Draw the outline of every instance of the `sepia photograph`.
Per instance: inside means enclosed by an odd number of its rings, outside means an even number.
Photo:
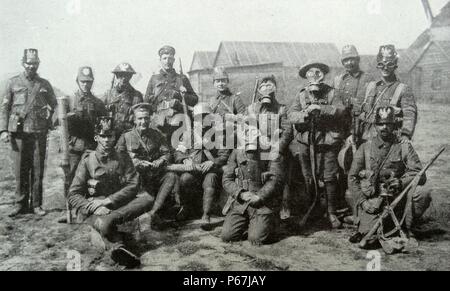
[[[0,271],[183,271],[171,279],[175,287],[263,287],[276,283],[274,274],[266,271],[450,271],[450,35],[450,0],[132,0],[0,0]],[[235,271],[255,271],[241,277]]]

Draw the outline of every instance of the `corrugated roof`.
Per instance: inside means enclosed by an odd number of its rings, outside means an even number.
[[[331,66],[340,66],[340,54],[334,43],[308,43],[286,42],[251,42],[243,41],[237,42],[225,41],[220,44],[218,52],[214,62],[214,66],[245,66],[263,64],[267,63],[282,62],[284,66],[295,67],[301,66],[312,60],[322,61]]]
[[[214,51],[196,51],[194,54],[190,69],[190,71],[201,70],[213,68],[213,66],[214,60],[216,56],[216,52]]]

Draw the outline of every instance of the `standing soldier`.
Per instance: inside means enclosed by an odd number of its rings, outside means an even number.
[[[246,110],[246,106],[243,102],[241,97],[232,93],[229,88],[229,77],[227,73],[223,67],[215,68],[213,76],[213,84],[217,91],[217,96],[210,99],[210,105],[212,113],[221,115],[224,118],[226,114],[236,115],[239,114],[245,114]]]
[[[127,151],[131,158],[136,169],[140,175],[143,189],[156,198],[152,209],[149,213],[151,221],[152,228],[158,228],[159,216],[160,210],[165,206],[167,198],[171,195],[178,180],[178,176],[171,172],[166,172],[166,167],[171,158],[170,150],[164,137],[159,131],[150,127],[151,106],[147,103],[139,103],[132,107],[134,115],[134,128],[128,132],[124,133],[119,140],[117,146],[119,151]]]
[[[251,134],[252,131],[259,131],[255,128],[248,127],[245,149],[237,149],[233,151],[225,167],[222,181],[224,190],[229,194],[229,198],[223,212],[226,216],[221,234],[222,240],[226,242],[243,240],[246,232],[250,244],[257,245],[268,243],[272,240],[275,233],[278,218],[277,218],[281,201],[284,182],[284,156],[280,155],[265,155],[267,152],[261,148],[261,137],[256,134]]]
[[[116,137],[111,117],[101,117],[98,122],[95,129],[95,139],[97,146],[96,151],[86,151],[79,164],[68,194],[69,203],[76,212],[78,222],[86,222],[94,228],[101,236],[103,242],[101,246],[111,252],[112,259],[118,263],[128,266],[134,266],[139,263],[139,259],[125,249],[122,243],[122,238],[117,231],[117,226],[133,219],[150,210],[153,200],[151,196],[145,193],[138,195],[139,177],[128,154],[124,152],[116,152],[114,146]]]
[[[220,149],[216,148],[208,149],[208,145],[213,145],[215,140],[207,140],[205,135],[209,130],[214,130],[211,125],[207,125],[203,118],[207,115],[212,113],[208,103],[199,103],[194,108],[194,117],[202,117],[202,129],[198,133],[194,127],[193,140],[197,142],[201,142],[201,146],[196,146],[184,149],[181,144],[175,152],[175,162],[181,164],[185,164],[188,170],[180,175],[180,198],[182,201],[182,207],[192,211],[193,204],[192,200],[196,198],[195,191],[200,185],[203,190],[203,228],[207,229],[210,224],[210,220],[213,204],[221,188],[222,168],[226,163],[230,154],[230,150],[226,149]],[[191,211],[185,211],[186,214]]]
[[[319,179],[324,182],[326,191],[328,217],[332,228],[339,228],[341,224],[336,215],[337,199],[337,177],[338,169],[337,154],[342,141],[343,135],[342,121],[345,116],[345,108],[340,98],[334,98],[333,88],[322,82],[324,78],[329,71],[329,67],[323,63],[313,62],[302,67],[299,72],[300,77],[308,80],[308,86],[300,91],[288,113],[289,119],[296,129],[295,137],[290,146],[291,153],[300,163],[306,187],[306,192],[310,195],[315,195],[314,201],[318,201],[319,196],[318,185]]]
[[[348,132],[346,135],[350,134],[347,140],[348,144],[353,144],[358,148],[362,141],[362,134],[359,122],[360,122],[359,117],[364,100],[368,84],[373,81],[373,77],[360,69],[360,57],[355,46],[353,45],[345,45],[342,50],[341,61],[346,71],[339,75],[334,80],[335,98],[340,98],[347,109],[349,113],[347,127]]]
[[[397,131],[402,142],[410,141],[414,133],[417,120],[417,110],[416,101],[411,88],[407,85],[399,81],[395,73],[398,66],[398,55],[394,45],[384,45],[380,47],[377,57],[377,67],[381,73],[381,80],[369,83],[367,90],[365,104],[363,108],[364,112],[362,118],[365,124],[364,139],[367,140],[376,135],[376,131],[373,127],[376,110],[380,107],[392,106],[396,111],[396,115],[403,117],[403,126]]]
[[[358,150],[353,161],[349,176],[349,185],[354,196],[358,230],[349,240],[353,243],[359,243],[370,230],[379,218],[379,214],[383,211],[383,200],[398,196],[422,169],[422,165],[416,152],[411,143],[403,143],[394,132],[399,123],[395,115],[395,108],[390,107],[379,107],[376,112],[375,123],[377,135],[362,145]],[[430,205],[431,199],[429,192],[419,188],[411,196],[411,207],[406,207],[406,223],[409,227],[420,218]],[[376,237],[368,239],[367,243],[359,246],[363,248],[370,247],[371,243],[376,241]],[[419,185],[425,184],[427,176],[423,175],[420,179]],[[402,211],[396,214],[401,218]]]
[[[120,63],[112,72],[114,75],[112,82],[112,88],[106,93],[104,98],[106,107],[110,114],[114,119],[114,126],[116,133],[118,139],[121,134],[129,130],[133,127],[131,106],[143,102],[142,94],[131,86],[130,81],[132,77],[136,72],[129,63]]]
[[[175,49],[170,46],[164,46],[158,52],[160,59],[161,69],[159,74],[153,75],[150,78],[144,100],[152,105],[152,111],[155,112],[153,118],[153,122],[166,136],[169,146],[171,143],[171,138],[172,134],[179,126],[178,122],[173,119],[174,115],[178,113],[188,114],[187,110],[187,106],[192,106],[196,105],[198,101],[198,97],[194,91],[187,77],[180,72],[178,75],[173,67],[175,59]]]
[[[42,207],[42,185],[47,145],[47,135],[51,125],[52,116],[57,103],[55,95],[51,85],[48,81],[38,76],[37,72],[40,62],[37,49],[25,49],[22,62],[25,72],[8,80],[2,96],[2,103],[0,109],[0,139],[6,143],[11,141],[15,167],[16,187],[16,206],[9,216],[14,216],[18,214],[27,212],[30,205],[34,213],[40,215],[46,215]],[[31,188],[31,203],[30,201],[30,190]]]

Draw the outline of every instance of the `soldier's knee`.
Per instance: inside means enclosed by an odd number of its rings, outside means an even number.
[[[211,188],[215,188],[218,186],[219,180],[218,175],[215,173],[208,173],[205,177],[202,184],[203,188],[204,189]]]
[[[221,240],[224,242],[231,242],[238,241],[242,239],[240,235],[240,233],[235,230],[223,227],[221,235]]]
[[[179,179],[180,181],[181,186],[185,186],[190,184],[194,182],[193,181],[194,177],[191,174],[187,173],[183,173],[180,177]]]
[[[167,180],[169,182],[174,183],[179,179],[178,175],[172,172],[167,172],[165,175],[165,180]]]

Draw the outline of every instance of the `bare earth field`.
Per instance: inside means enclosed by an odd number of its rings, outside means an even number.
[[[306,234],[299,235],[282,228],[279,241],[270,245],[259,247],[254,247],[245,242],[230,244],[222,243],[220,239],[220,226],[210,233],[199,229],[197,220],[184,225],[173,226],[162,232],[150,231],[138,231],[139,227],[136,221],[123,226],[132,233],[128,239],[134,251],[142,255],[141,270],[337,270],[365,270],[370,259],[366,258],[368,253],[350,244],[347,240],[353,230],[347,229],[332,231],[315,226]],[[12,164],[8,145],[0,144],[0,270],[66,270],[68,265],[72,267],[70,258],[75,250],[80,254],[81,270],[121,270],[108,257],[101,254],[91,245],[90,227],[83,225],[69,225],[55,223],[64,207],[62,171],[59,167],[58,139],[57,132],[51,134],[44,186],[44,208],[50,212],[43,218],[27,215],[11,220],[7,215],[11,208],[15,186]],[[450,270],[450,167],[448,163],[450,159],[450,105],[419,105],[420,116],[414,143],[424,164],[442,146],[448,147],[428,173],[428,185],[432,185],[433,204],[426,214],[426,234],[421,238],[419,249],[410,254],[399,254],[387,256],[381,251],[381,270]]]

